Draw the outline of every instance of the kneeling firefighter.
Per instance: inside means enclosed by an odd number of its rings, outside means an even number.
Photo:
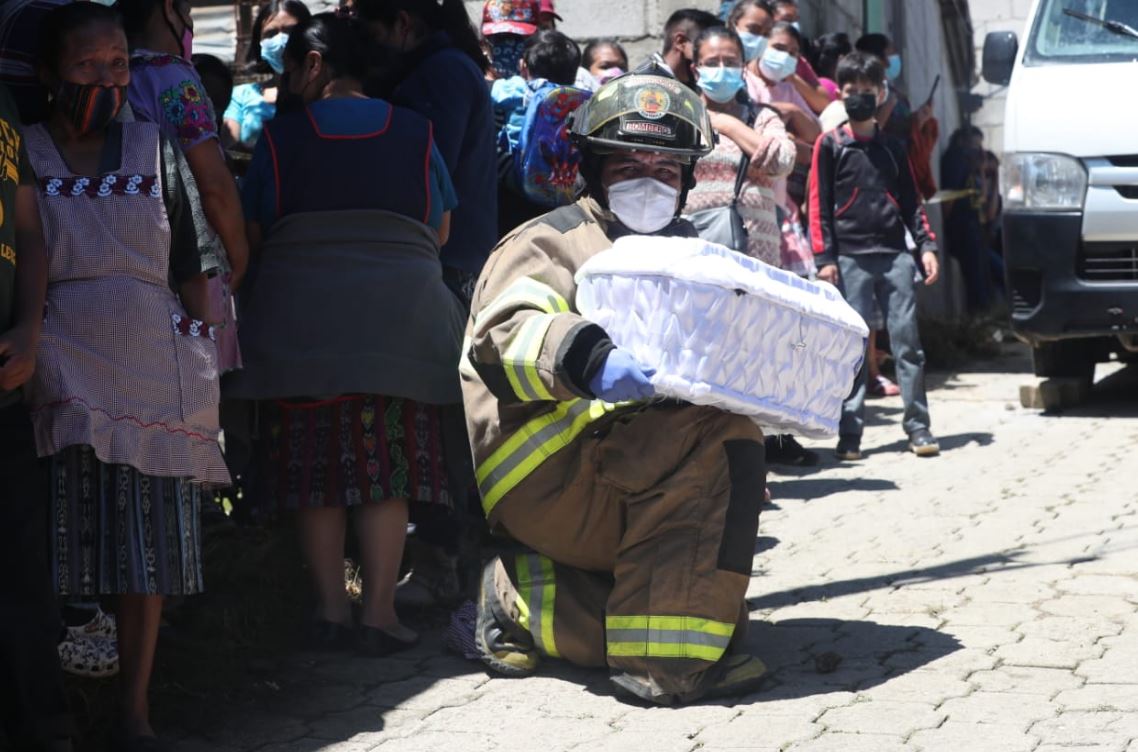
[[[651,370],[614,345],[604,330],[575,311],[575,271],[624,234],[696,237],[694,227],[678,217],[693,182],[694,162],[713,148],[711,121],[697,95],[652,64],[604,85],[575,115],[571,133],[581,148],[587,196],[515,230],[502,241],[484,269],[476,289],[461,368],[465,405],[484,509],[492,528],[520,542],[529,552],[492,560],[483,573],[476,639],[483,661],[499,673],[519,677],[534,672],[542,654],[584,666],[609,667],[617,689],[653,703],[673,704],[753,689],[766,669],[758,659],[735,651],[748,619],[744,601],[765,485],[763,436],[752,420],[715,409],[652,399]]]

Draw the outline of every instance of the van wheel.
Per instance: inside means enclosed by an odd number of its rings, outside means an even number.
[[[1035,375],[1045,378],[1064,378],[1092,382],[1097,358],[1091,341],[1082,340],[1060,340],[1062,341],[1040,343],[1033,348],[1033,362]]]

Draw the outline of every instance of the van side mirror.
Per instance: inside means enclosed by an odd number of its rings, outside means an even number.
[[[1006,31],[988,33],[984,42],[982,62],[982,74],[984,79],[994,85],[1004,86],[1009,85],[1018,53],[1018,38],[1014,32]]]

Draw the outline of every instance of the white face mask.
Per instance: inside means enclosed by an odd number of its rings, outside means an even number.
[[[768,47],[760,61],[760,69],[764,76],[773,81],[780,82],[784,80],[796,71],[798,63],[798,58],[791,55],[785,51]]]
[[[669,225],[675,216],[680,192],[671,186],[652,178],[638,178],[611,184],[607,190],[610,209],[625,226],[637,233],[650,234],[658,231]]]

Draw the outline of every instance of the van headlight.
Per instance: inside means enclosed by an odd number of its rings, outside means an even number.
[[[1055,154],[1013,153],[1006,155],[1001,175],[1002,189],[1006,210],[1079,210],[1083,208],[1087,187],[1087,172],[1080,161],[1068,156]]]

